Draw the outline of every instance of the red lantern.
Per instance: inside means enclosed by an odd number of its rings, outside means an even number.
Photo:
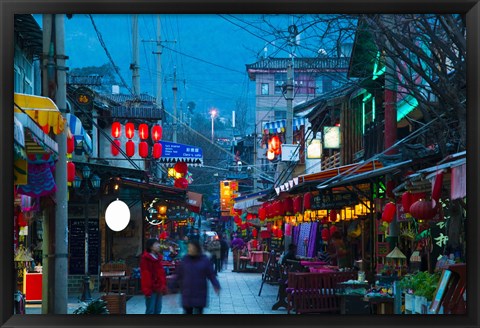
[[[300,196],[298,196],[293,199],[293,210],[294,214],[300,213],[302,210],[302,197]]]
[[[391,223],[393,220],[396,209],[396,205],[394,203],[390,202],[386,204],[384,210],[382,214],[382,221],[389,223]]]
[[[330,236],[334,234],[334,233],[338,231],[337,227],[334,225],[332,226],[331,226],[329,230],[330,234]]]
[[[412,204],[417,201],[421,199],[425,199],[426,197],[426,193],[422,192],[420,193],[412,193],[412,200],[413,198]]]
[[[19,213],[18,213],[17,217],[18,221],[18,225],[19,227],[23,227],[28,226],[28,223],[26,219],[25,218],[24,214],[21,212]]]
[[[394,199],[395,197],[394,193],[393,195],[393,190],[395,187],[395,182],[392,180],[388,180],[386,184],[386,197]]]
[[[178,173],[182,174],[186,174],[188,170],[187,164],[184,162],[177,162],[174,166],[174,170]]]
[[[267,230],[262,231],[260,232],[260,236],[262,239],[266,239],[271,238],[271,233]]]
[[[258,241],[257,240],[253,240],[252,243],[252,245],[253,249],[257,249],[258,247]]]
[[[187,189],[188,187],[188,181],[184,178],[178,178],[180,179],[176,179],[174,183],[174,186],[181,189]]]
[[[269,148],[268,146],[269,151],[275,153],[273,154],[277,155],[281,154],[281,144],[280,140],[278,136],[273,136],[269,141]]]
[[[142,158],[146,158],[148,155],[148,151],[149,151],[147,142],[143,141],[139,143],[139,154]]]
[[[442,170],[441,172],[437,173],[433,187],[432,194],[432,199],[436,201],[437,204],[439,200],[441,195],[443,180],[443,176],[444,174]]]
[[[337,218],[337,215],[336,210],[332,209],[334,210],[330,210],[329,217],[330,222],[336,222]]]
[[[155,143],[153,146],[153,148],[152,155],[154,159],[157,159],[161,157],[162,153],[162,144],[160,143]]]
[[[126,142],[126,153],[128,157],[130,157],[134,156],[135,152],[135,143],[134,145],[133,141],[130,140]]]
[[[162,127],[159,125],[154,125],[151,132],[152,134],[152,140],[155,142],[160,141],[162,138]]]
[[[277,229],[275,235],[276,233],[276,237],[278,238],[282,238],[283,234],[283,231],[281,229]]]
[[[143,123],[141,124],[140,124],[138,128],[140,139],[144,140],[148,138],[149,133],[149,129],[147,124]]]
[[[312,195],[312,194],[308,192],[308,193],[305,194],[303,200],[303,204],[304,210],[308,210],[311,209]]]
[[[410,208],[410,212],[413,217],[419,220],[423,220],[427,221],[432,219],[435,216],[437,209],[434,205],[435,203],[434,201],[421,199],[412,204]]]
[[[258,234],[258,233],[257,229],[253,229],[252,234],[253,237],[256,238]]]
[[[116,139],[115,139],[111,145],[111,152],[113,156],[117,156],[119,153],[120,144],[120,140]]]
[[[411,193],[407,191],[402,194],[402,198],[401,200],[404,211],[404,213],[410,213],[410,208],[413,202],[413,197]]]
[[[74,137],[72,136],[73,137],[68,137],[67,140],[67,152],[68,154],[72,154],[74,150],[75,146]]]
[[[111,134],[113,138],[119,138],[121,134],[121,126],[120,122],[113,122],[111,128]]]
[[[73,182],[75,178],[75,164],[72,162],[67,162],[67,181],[69,182]]]
[[[135,128],[133,123],[127,123],[125,126],[125,134],[128,139],[132,139],[134,136],[135,132]]]
[[[167,239],[167,236],[168,238],[167,232],[163,231],[165,232],[160,233],[159,238],[163,240],[166,239]]]
[[[260,207],[262,208],[259,208],[258,215],[260,220],[263,221],[266,219],[266,209],[264,207]]]
[[[327,228],[323,229],[322,229],[321,233],[321,237],[323,241],[328,241],[330,238],[330,233],[329,229],[325,229]]]
[[[293,202],[292,198],[289,197],[283,200],[283,207],[286,215],[290,215],[294,214],[293,211]]]

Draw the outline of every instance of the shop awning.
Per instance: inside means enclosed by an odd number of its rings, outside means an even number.
[[[92,155],[93,146],[91,137],[87,133],[84,129],[81,122],[79,118],[74,115],[70,113],[66,113],[66,118],[71,132],[75,140],[75,145],[83,148],[87,154]]]
[[[32,119],[31,117],[26,114],[22,113],[15,113],[16,120],[22,124],[24,128],[28,130],[25,134],[25,144],[27,153],[31,154],[46,153],[44,152],[58,154],[58,144],[46,134],[42,130]]]
[[[22,113],[22,110],[30,116],[41,128],[47,134],[51,129],[54,134],[59,134],[64,130],[65,124],[65,120],[55,103],[50,98],[46,97],[16,93],[14,95],[14,107],[16,113]]]
[[[317,188],[321,189],[346,185],[365,180],[378,177],[387,174],[394,174],[398,170],[403,167],[410,165],[412,162],[412,160],[408,160],[403,162],[397,163],[380,168],[374,168],[369,171],[362,173],[355,173],[342,176],[338,176],[340,177],[334,181],[322,183],[317,186]]]
[[[279,120],[277,121],[264,123],[263,126],[263,130],[269,130],[269,133],[278,133],[282,132],[281,129],[286,127],[286,120]],[[305,125],[305,118],[301,117],[294,117],[292,123],[293,127],[293,131],[299,130],[302,125]]]
[[[244,210],[250,207],[256,206],[260,206],[264,203],[258,200],[258,199],[268,194],[270,192],[267,190],[263,191],[262,191],[234,198],[234,209],[240,210]]]

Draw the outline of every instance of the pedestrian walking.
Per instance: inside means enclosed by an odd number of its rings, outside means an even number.
[[[162,256],[160,253],[160,242],[156,239],[147,239],[145,250],[140,259],[140,272],[141,276],[140,279],[142,292],[145,296],[146,310],[145,314],[160,314],[162,307],[162,295],[167,293],[166,278],[166,274],[162,264]]]
[[[182,304],[185,314],[202,314],[204,309],[207,305],[208,286],[207,285],[208,279],[211,282],[215,291],[218,295],[221,287],[214,271],[212,264],[208,258],[202,253],[202,249],[198,241],[190,241],[188,245],[188,253],[179,264],[179,265],[176,271],[176,278],[180,287]]]
[[[239,271],[239,258],[242,252],[246,245],[242,238],[241,238],[236,234],[235,234],[231,244],[231,247],[233,255],[233,263],[234,265],[233,272],[235,272]]]
[[[224,235],[221,235],[220,240],[221,249],[220,264],[220,271],[224,270],[222,269],[227,269],[227,264],[229,249],[229,247]]]

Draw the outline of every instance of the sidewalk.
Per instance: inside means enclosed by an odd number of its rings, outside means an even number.
[[[261,283],[261,273],[240,273],[232,272],[233,265],[232,260],[233,256],[230,253],[227,269],[217,275],[222,288],[219,297],[215,294],[209,282],[209,295],[208,304],[204,312],[206,314],[287,314],[286,309],[282,308],[276,311],[272,311],[272,306],[276,301],[278,286],[274,285],[264,284],[261,296],[258,295]],[[170,294],[163,297],[162,314],[182,314],[181,302],[179,294]],[[135,295],[127,301],[127,314],[145,314],[145,300],[143,295]],[[69,295],[68,313],[73,313],[73,311],[81,305],[79,301],[80,294]],[[41,307],[38,305],[27,305],[27,314],[41,314]],[[102,293],[92,293],[92,298],[100,297]]]

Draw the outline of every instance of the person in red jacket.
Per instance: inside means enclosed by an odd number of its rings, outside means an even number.
[[[162,306],[162,295],[167,293],[166,280],[166,274],[162,264],[162,256],[160,253],[160,242],[156,239],[148,239],[146,243],[146,248],[141,257],[140,263],[141,281],[141,288],[142,292],[145,296],[146,306],[146,314],[160,314]]]

